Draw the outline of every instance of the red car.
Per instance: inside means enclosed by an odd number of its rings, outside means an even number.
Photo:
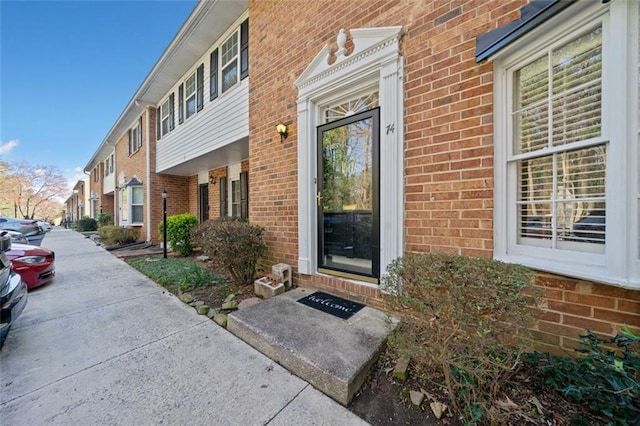
[[[29,290],[49,282],[55,277],[55,264],[54,262],[55,256],[53,251],[42,247],[15,243],[11,245],[11,249],[6,252],[6,256],[11,262],[14,271],[19,274]]]

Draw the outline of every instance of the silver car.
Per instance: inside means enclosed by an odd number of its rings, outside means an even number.
[[[30,243],[27,237],[23,234],[17,231],[7,230],[0,230],[0,236],[7,235],[11,238],[11,242],[13,243],[26,244],[30,244]]]
[[[40,234],[42,231],[36,220],[30,219],[21,219],[5,217],[0,217],[0,229],[7,230],[11,230],[20,232],[28,237],[34,235]]]

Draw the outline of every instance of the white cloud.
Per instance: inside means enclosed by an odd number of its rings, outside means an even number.
[[[0,155],[6,155],[11,153],[11,151],[19,145],[19,140],[11,140],[5,143],[4,144],[1,140],[0,143]]]
[[[70,192],[78,181],[89,177],[85,174],[82,167],[76,166],[75,168],[69,169],[65,169],[63,175],[67,181],[67,185]]]

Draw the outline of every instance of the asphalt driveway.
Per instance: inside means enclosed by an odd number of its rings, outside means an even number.
[[[208,319],[202,316],[125,263],[74,231],[57,228],[47,234],[41,245],[55,250],[57,275],[53,282],[31,292],[25,310],[13,327],[0,353],[0,424],[125,424],[294,425],[360,425],[366,423],[341,406]]]

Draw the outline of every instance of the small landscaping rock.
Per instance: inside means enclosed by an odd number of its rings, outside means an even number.
[[[401,381],[406,381],[408,377],[408,373],[409,357],[403,356],[398,360],[394,369],[393,376],[397,379]]]
[[[217,313],[213,318],[214,321],[218,324],[223,327],[226,327],[227,323],[227,314]]]
[[[238,301],[234,299],[227,302],[223,303],[221,309],[224,310],[234,310],[238,308]]]
[[[440,419],[447,408],[447,405],[437,401],[435,402],[430,403],[430,406],[433,412],[437,419]]]
[[[411,401],[414,405],[419,406],[421,405],[425,397],[424,393],[423,393],[419,391],[410,391],[410,397]]]
[[[208,306],[203,304],[196,307],[196,310],[198,314],[203,315],[208,314],[209,310],[209,308]]]
[[[203,301],[198,301],[194,302],[194,307],[196,307],[196,308],[205,304],[205,302]]]
[[[207,313],[207,317],[211,319],[213,319],[215,315],[219,313],[219,310],[214,308],[209,308],[209,311]]]
[[[201,255],[196,258],[199,260],[205,262],[209,260],[210,260],[209,256],[203,255]]]
[[[234,294],[230,294],[225,298],[224,303],[229,302],[235,299],[236,297],[236,295]]]
[[[184,303],[190,303],[194,301],[194,298],[192,294],[188,293],[184,293],[179,296],[180,300]]]

